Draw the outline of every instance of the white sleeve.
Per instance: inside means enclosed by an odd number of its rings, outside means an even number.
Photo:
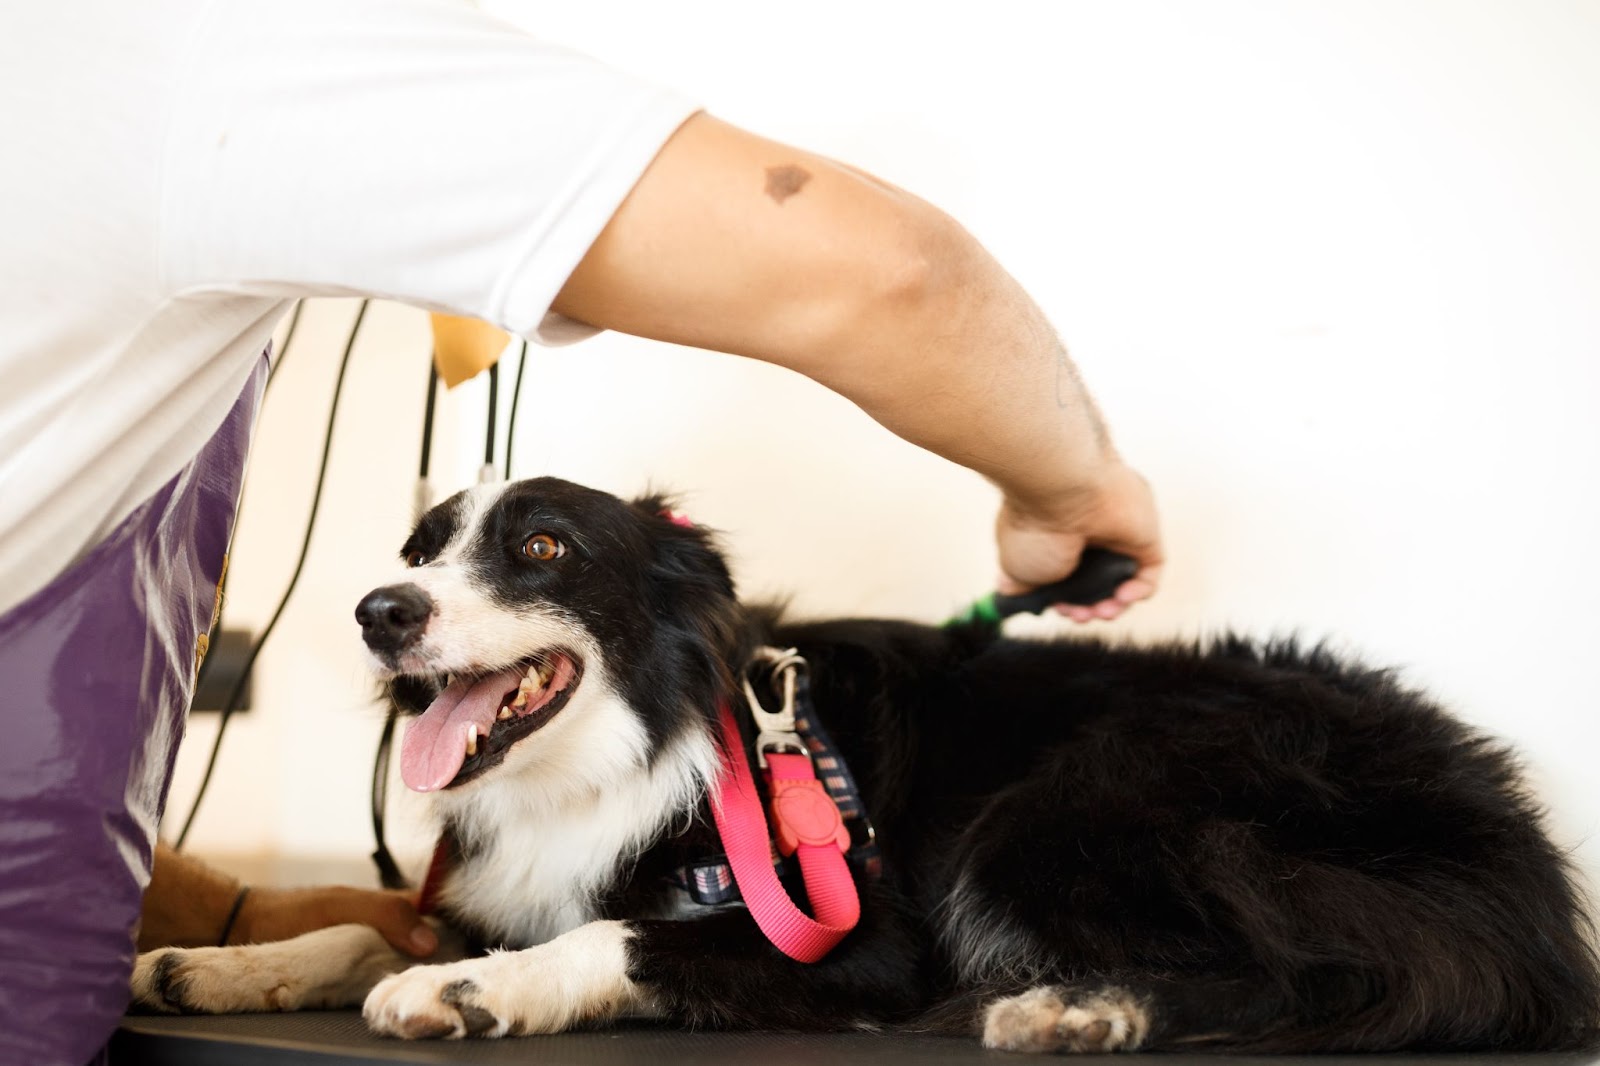
[[[161,282],[172,292],[232,291],[279,296],[364,294],[483,319],[545,344],[567,342],[593,331],[548,312],[559,289],[667,138],[697,107],[685,98],[534,38],[462,4],[431,0],[220,0],[195,28],[165,144],[160,211]]]

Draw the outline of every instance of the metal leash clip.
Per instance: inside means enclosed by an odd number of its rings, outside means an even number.
[[[810,759],[810,752],[796,731],[795,710],[798,672],[806,668],[806,662],[795,648],[784,649],[764,646],[756,650],[742,680],[745,697],[758,731],[755,746],[758,765],[764,770],[768,766],[766,756],[769,751],[791,751]],[[750,670],[758,665],[771,665],[773,692],[781,699],[781,710],[774,712],[767,711],[760,702],[750,680]]]

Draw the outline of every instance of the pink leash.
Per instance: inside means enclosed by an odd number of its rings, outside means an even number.
[[[794,730],[792,705],[781,715],[764,714],[746,681],[746,692],[761,731],[757,741],[758,758],[767,769],[775,833],[771,838],[783,856],[797,853],[803,881],[816,918],[807,917],[791,900],[774,871],[766,818],[745,756],[741,734],[726,701],[718,708],[723,744],[721,770],[713,787],[711,809],[736,883],[749,912],[770,941],[788,956],[806,964],[821,960],[859,923],[860,901],[844,855],[851,842],[837,806],[815,775],[809,755],[767,752],[764,740],[806,752]],[[694,523],[681,513],[667,509],[661,515],[675,525],[693,529]]]
[[[844,854],[849,846],[849,835],[836,805],[816,777],[808,755],[766,753],[777,847],[782,855],[797,854],[802,876],[816,919],[809,917],[792,902],[773,868],[767,823],[732,712],[725,702],[719,710],[723,739],[720,770],[712,798],[712,810],[734,878],[751,915],[768,939],[788,956],[806,964],[820,961],[859,921],[859,899]],[[452,854],[448,839],[438,841],[416,905],[421,915],[434,914]]]
[[[802,963],[819,962],[859,922],[860,902],[844,855],[850,838],[835,803],[816,778],[808,755],[766,753],[777,845],[781,855],[797,854],[804,883],[816,918],[809,917],[794,904],[778,878],[772,862],[767,823],[736,722],[726,702],[719,709],[722,734],[722,764],[712,798],[712,810],[734,878],[751,915],[768,939],[783,953]]]

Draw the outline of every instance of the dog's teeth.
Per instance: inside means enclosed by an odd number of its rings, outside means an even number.
[[[476,754],[477,748],[477,726],[473,723],[469,723],[466,732],[466,740],[465,751],[467,756],[472,756]]]
[[[518,694],[514,697],[509,706],[513,709],[519,709],[528,703],[530,692],[526,689],[519,689]]]
[[[503,721],[511,718],[513,713],[512,706],[502,706],[497,715],[497,720]]]

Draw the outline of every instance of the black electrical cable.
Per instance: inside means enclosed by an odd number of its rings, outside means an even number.
[[[506,481],[511,481],[515,434],[520,396],[528,354],[528,341],[523,339],[520,350],[517,373],[515,379],[508,422],[504,467],[504,477]]]
[[[489,367],[488,402],[486,421],[487,422],[484,466],[492,471],[495,465],[496,417],[497,419],[499,366],[498,361]]]
[[[371,857],[377,867],[381,886],[387,889],[401,889],[409,886],[387,846],[385,832],[385,816],[388,788],[390,757],[399,711],[391,701],[380,737],[374,763],[370,798],[372,826],[376,847]]]
[[[436,363],[430,359],[429,378],[427,389],[419,468],[419,480],[426,480],[430,472],[433,431],[439,377]]]
[[[369,810],[375,845],[371,857],[377,868],[382,888],[399,889],[410,887],[387,845],[385,827],[391,753],[399,711],[391,700],[375,754],[369,793]],[[430,358],[429,373],[419,459],[419,484],[425,484],[430,472],[433,431],[439,380],[436,362]]]
[[[333,391],[316,482],[298,559],[288,583],[272,615],[248,653],[222,711],[215,740],[193,804],[174,843],[175,850],[182,848],[198,814],[216,766],[225,729],[236,709],[257,658],[281,617],[297,585],[307,559],[325,483],[339,404],[350,358],[370,301],[362,299],[346,341]]]

